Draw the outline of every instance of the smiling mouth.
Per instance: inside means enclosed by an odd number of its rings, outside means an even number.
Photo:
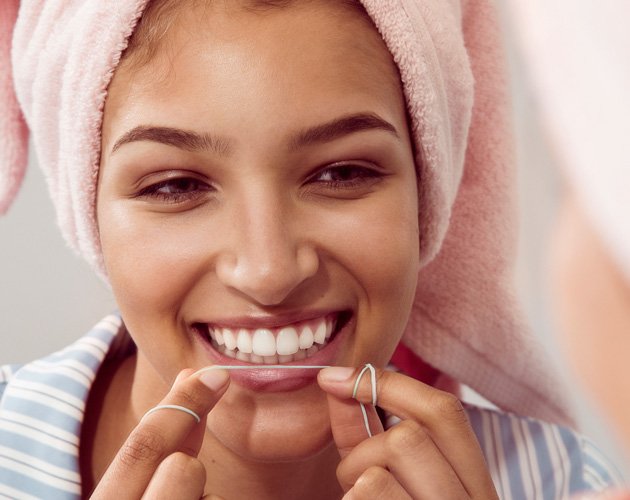
[[[349,320],[352,315],[348,312],[338,312],[317,318],[285,325],[277,328],[245,328],[223,327],[219,325],[197,324],[196,328],[205,335],[215,350],[224,356],[238,360],[245,363],[260,364],[282,364],[305,360],[311,357],[326,347]]]

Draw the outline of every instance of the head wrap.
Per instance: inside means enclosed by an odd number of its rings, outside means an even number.
[[[570,422],[563,399],[522,321],[513,293],[513,266],[515,258],[515,176],[501,44],[492,0],[361,0],[383,38],[399,69],[408,107],[421,182],[419,191],[422,271],[410,320],[403,341],[413,352],[446,375],[468,385],[503,409],[558,422]],[[22,4],[15,23],[16,0],[5,0],[1,8],[3,35],[0,64],[12,67],[14,84],[2,81],[0,105],[14,114],[0,113],[0,132],[4,132],[0,154],[0,207],[6,210],[19,185],[26,162],[25,134],[21,114],[25,117],[57,211],[59,225],[69,245],[105,277],[95,216],[95,195],[99,161],[102,112],[109,81],[147,0],[68,0],[64,2],[33,0]],[[15,22],[12,45],[5,34]]]

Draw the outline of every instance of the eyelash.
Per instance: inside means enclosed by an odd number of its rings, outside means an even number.
[[[336,190],[350,190],[362,186],[367,183],[371,183],[380,179],[384,175],[372,168],[360,165],[348,163],[333,164],[317,172],[314,176],[309,179],[310,183],[322,184],[329,188]],[[349,173],[354,176],[348,180],[333,180],[332,178],[328,180],[316,180],[326,174],[332,175],[341,173]]]
[[[142,189],[135,197],[139,197],[152,198],[159,201],[176,204],[195,199],[201,196],[205,193],[212,190],[212,187],[200,180],[190,177],[178,177],[162,181]],[[172,188],[179,185],[181,192],[164,192],[159,190],[166,188]],[[185,190],[191,185],[195,186],[195,190]],[[185,186],[182,188],[182,183]]]
[[[360,165],[343,163],[330,165],[319,171],[307,180],[307,184],[313,184],[334,190],[352,190],[377,181],[384,175],[372,168]],[[175,177],[157,183],[144,188],[135,195],[139,198],[150,198],[165,203],[176,204],[194,200],[213,190],[211,186],[200,180],[193,177]],[[166,188],[179,190],[179,192],[168,192],[160,191]],[[345,180],[334,179],[335,175],[345,177]],[[318,180],[323,177],[328,177],[328,180]]]

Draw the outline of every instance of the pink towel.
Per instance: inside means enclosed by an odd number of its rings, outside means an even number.
[[[10,60],[11,39],[14,25],[18,11],[18,0],[5,0],[0,6],[0,136],[1,140],[0,159],[0,214],[5,213],[16,195],[24,175],[27,161],[27,149],[28,131],[13,89],[13,70]]]
[[[555,385],[538,348],[527,332],[513,296],[513,270],[516,236],[513,157],[502,56],[495,12],[490,0],[362,0],[398,64],[404,85],[420,169],[420,214],[422,268],[414,309],[403,340],[415,353],[448,376],[470,386],[503,409],[558,422],[570,422],[561,391]],[[103,277],[104,273],[94,213],[94,198],[98,164],[102,112],[107,86],[121,52],[147,0],[69,0],[61,2],[31,1],[21,7],[13,38],[13,70],[18,100],[25,116],[58,213],[59,224],[71,247],[84,256]],[[0,152],[3,180],[11,195],[16,190],[25,162],[22,149],[20,154],[7,155],[5,145]],[[3,107],[14,100],[11,92],[1,96]],[[12,132],[11,140],[18,143],[25,138]],[[7,47],[0,62],[6,67]]]

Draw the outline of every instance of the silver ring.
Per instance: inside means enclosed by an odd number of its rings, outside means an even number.
[[[167,409],[171,409],[180,411],[186,413],[190,415],[195,419],[197,423],[200,423],[201,419],[198,414],[188,408],[178,405],[172,405],[168,404],[166,405],[159,405],[153,408],[146,412],[143,418],[159,410]]]

